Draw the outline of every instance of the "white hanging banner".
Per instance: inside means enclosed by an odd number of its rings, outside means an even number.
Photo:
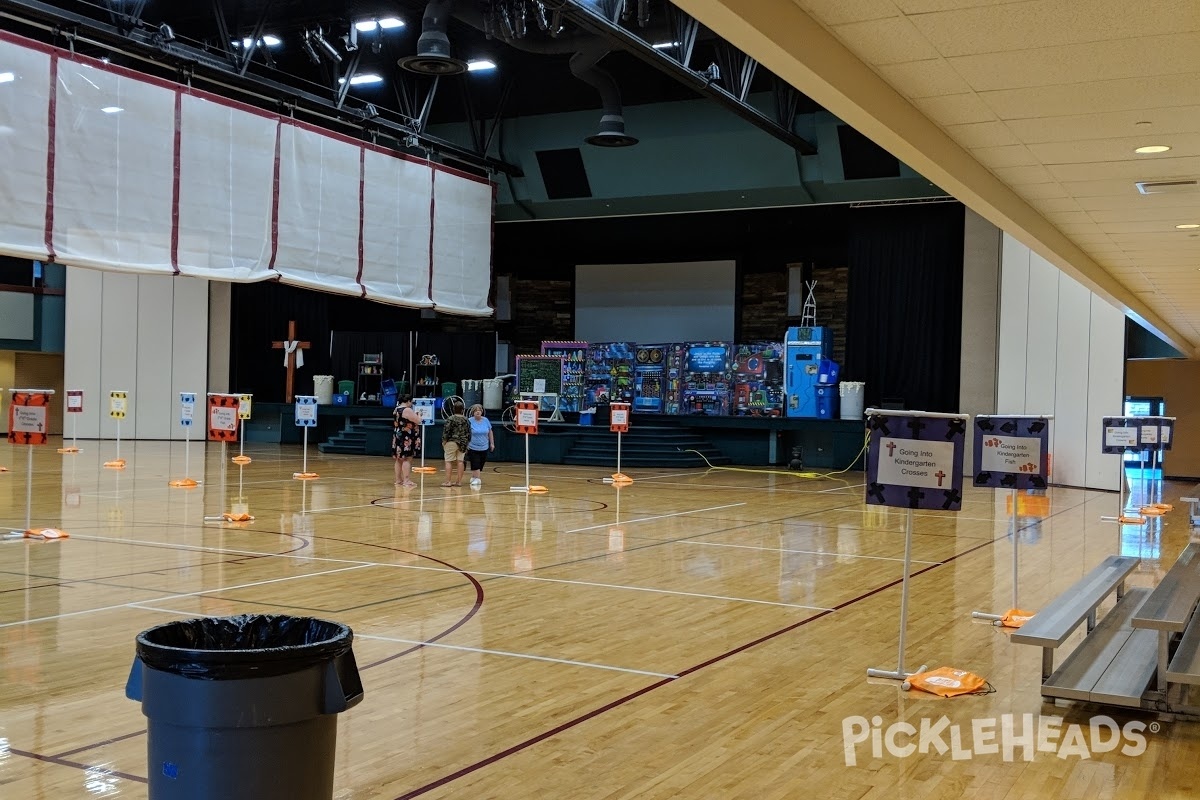
[[[23,47],[0,39],[0,164],[5,165],[0,180],[0,207],[5,211],[0,217],[0,247],[7,255],[38,259],[47,258],[46,226],[47,220],[48,117],[51,93],[51,56],[47,53]]]
[[[467,178],[443,169],[435,169],[434,180],[433,250],[431,295],[435,308],[446,313],[479,316],[491,315],[487,301],[491,283],[491,261],[493,194],[492,184],[481,179]]]
[[[430,307],[429,286],[432,169],[428,163],[413,161],[380,152],[367,145],[364,157],[363,285],[369,299],[412,307]]]

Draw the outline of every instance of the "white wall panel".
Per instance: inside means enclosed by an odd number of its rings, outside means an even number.
[[[130,78],[91,65],[59,59],[55,142],[54,221],[53,244],[60,262],[122,271],[173,273],[171,259],[174,159],[175,93],[169,89]]]
[[[271,241],[271,217],[277,120],[184,93],[181,100],[179,228],[178,263],[180,274],[231,281],[255,281],[272,277],[269,268]]]
[[[83,412],[65,416],[65,430],[69,435],[72,425],[76,423],[79,437],[92,438],[98,436],[101,404],[100,386],[102,345],[101,330],[104,273],[96,270],[68,267],[66,273],[64,352],[64,381],[66,389],[83,390]],[[75,423],[70,422],[73,417],[79,418]],[[106,397],[103,408],[107,409]],[[62,400],[65,409],[65,396]]]
[[[207,390],[209,297],[207,281],[182,277],[173,279],[173,316],[171,370],[169,393],[171,408],[171,438],[184,440],[184,430],[179,424],[179,392],[196,392],[198,403],[202,403]],[[191,439],[203,439],[205,435],[203,426],[191,431]],[[203,413],[197,416],[203,420]]]
[[[170,435],[174,415],[171,395],[172,348],[173,277],[145,275],[137,277],[137,306],[135,319],[137,330],[136,363],[136,382],[132,389],[137,400],[137,414],[132,428],[139,439],[164,439]],[[122,434],[134,439],[134,433],[127,434],[123,425]]]
[[[1057,341],[1059,333],[1058,302],[1059,270],[1039,255],[1032,254],[1030,260],[1027,308],[1026,371],[1024,408],[1028,414],[1052,414],[1054,405]]]
[[[1086,485],[1090,487],[1117,490],[1120,473],[1120,457],[1116,455],[1105,455],[1100,452],[1103,417],[1122,415],[1125,359],[1125,319],[1121,312],[1093,294],[1091,305],[1087,443]]]
[[[1025,392],[1028,320],[1028,299],[1030,250],[1006,233],[1003,238],[1002,251],[1000,315],[997,367],[996,413],[1025,413]]]
[[[1069,276],[1060,273],[1058,300],[1057,376],[1053,412],[1055,417],[1051,426],[1054,482],[1072,486],[1086,485],[1088,383],[1091,306],[1091,292]]]
[[[465,178],[443,171],[434,171],[433,271],[431,295],[436,309],[450,313],[469,315],[489,315],[491,310],[487,303],[491,280],[491,230],[493,193],[491,184]]]
[[[139,276],[104,271],[101,304],[100,338],[102,346],[99,393],[100,419],[99,431],[102,438],[116,438],[117,422],[109,416],[109,392],[116,390],[129,392],[126,418],[121,421],[121,437],[135,439],[139,400],[137,395],[138,287]]]
[[[278,222],[278,245],[275,267],[283,276],[284,283],[339,293],[360,295],[362,290],[357,281],[360,208],[360,147],[325,136],[295,125],[285,124],[280,131],[280,176]]]
[[[45,241],[49,98],[51,83],[50,55],[0,40],[0,164],[4,165],[0,185],[0,246],[9,255],[41,259],[47,256]]]
[[[412,307],[431,307],[429,296],[430,236],[433,169],[426,164],[408,161],[366,149],[364,167],[364,264],[362,284],[370,298]]]

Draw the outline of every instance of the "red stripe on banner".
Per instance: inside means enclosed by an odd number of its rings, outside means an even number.
[[[429,279],[427,295],[430,303],[433,303],[432,292],[432,287],[434,272],[434,226],[436,202],[436,170],[431,169],[431,188],[430,211],[429,257]]]
[[[179,240],[179,217],[181,178],[181,134],[182,94],[176,90],[174,107],[173,172],[171,246],[171,265],[175,274],[180,274],[178,258]]]
[[[58,53],[50,52],[50,83],[48,103],[48,142],[46,176],[47,182],[44,236],[44,242],[49,261],[54,261],[56,256],[53,243],[55,166],[55,148],[57,105]]]
[[[362,282],[364,267],[365,206],[365,155],[366,151],[364,147],[360,147],[359,211],[358,248],[358,267],[356,281],[360,286],[363,298],[367,297],[367,291]]]
[[[268,269],[275,271],[278,246],[279,194],[281,163],[281,141],[282,123],[280,119],[277,124],[273,172],[271,217],[271,251]]]

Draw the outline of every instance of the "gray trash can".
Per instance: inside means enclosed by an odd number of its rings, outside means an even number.
[[[126,688],[126,697],[140,701],[148,723],[149,800],[258,800],[281,797],[290,800],[332,800],[337,714],[361,702],[363,690],[352,650],[353,631],[343,624],[316,619],[269,615],[243,615],[178,621],[152,628],[137,636],[137,653]]]

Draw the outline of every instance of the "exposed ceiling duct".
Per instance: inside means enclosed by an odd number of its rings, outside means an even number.
[[[416,54],[399,59],[398,64],[401,68],[413,72],[436,76],[461,74],[467,71],[467,62],[453,57],[447,30],[448,22],[457,4],[456,0],[430,0],[425,9],[422,20],[422,31],[418,40]]]
[[[455,18],[522,51],[546,55],[560,55],[571,54],[570,69],[575,77],[593,87],[600,94],[603,110],[598,132],[584,139],[589,144],[607,147],[625,147],[637,144],[639,139],[626,134],[620,90],[613,77],[597,65],[612,49],[612,45],[605,37],[589,34],[579,34],[550,38],[527,35],[529,31],[525,19],[525,3],[520,1],[511,9],[507,3],[496,4],[486,13],[467,7],[455,6],[453,0],[433,0],[430,5],[452,6]],[[431,15],[427,7],[424,19],[430,21]],[[446,32],[443,18],[441,32]],[[425,41],[424,29],[420,40]],[[448,38],[445,47],[448,53]]]

